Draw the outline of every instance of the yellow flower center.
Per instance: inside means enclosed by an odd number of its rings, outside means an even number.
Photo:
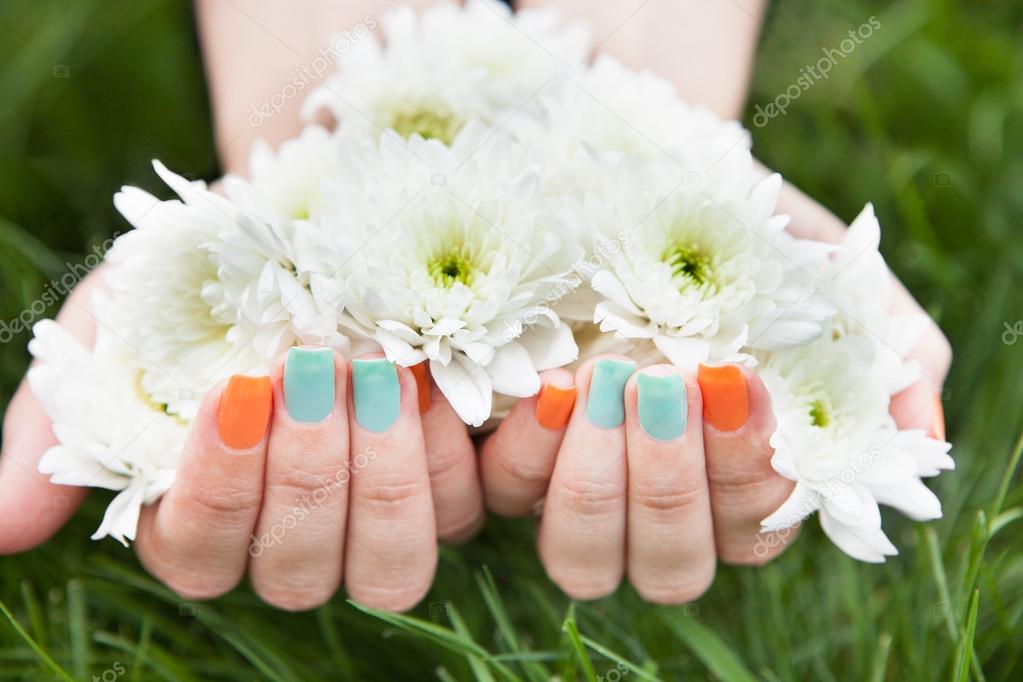
[[[463,125],[451,112],[442,110],[433,110],[424,108],[408,111],[401,111],[394,114],[389,126],[396,131],[402,137],[407,138],[416,133],[427,139],[435,139],[449,145]]]
[[[663,261],[671,266],[674,279],[683,281],[678,284],[689,282],[694,283],[699,286],[711,281],[713,276],[711,261],[697,246],[690,244],[682,244],[676,243],[667,249],[663,257]]]
[[[465,246],[451,248],[452,249],[431,260],[428,265],[428,272],[438,287],[449,288],[457,282],[470,286],[478,269],[475,265],[471,256]]]

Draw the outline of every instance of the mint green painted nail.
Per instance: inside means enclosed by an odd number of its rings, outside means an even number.
[[[587,406],[587,416],[592,423],[603,428],[616,428],[624,422],[624,389],[627,381],[635,369],[636,362],[605,359],[596,363],[590,385]]]
[[[335,389],[334,352],[328,348],[310,349],[294,347],[289,350],[285,366],[284,379],[285,400],[289,414],[295,422],[319,423],[328,417],[334,407]]]
[[[637,377],[638,401],[638,414],[641,427],[651,437],[660,441],[671,441],[681,436],[685,430],[687,418],[686,409],[687,405],[685,384],[677,374],[658,377],[640,373]]]
[[[384,358],[368,360],[354,360],[352,372],[353,376],[353,389],[356,419],[363,428],[376,433],[385,431],[392,426],[398,416],[400,408],[400,388],[396,369],[393,364]]]

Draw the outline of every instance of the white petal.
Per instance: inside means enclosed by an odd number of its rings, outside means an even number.
[[[129,540],[134,540],[144,493],[144,485],[139,481],[135,481],[132,486],[124,490],[115,497],[108,506],[100,526],[90,538],[98,540],[109,535],[127,547]]]
[[[708,360],[710,347],[708,342],[698,338],[690,337],[679,337],[655,336],[653,340],[655,345],[668,359],[672,364],[684,369],[695,370],[699,364]]]
[[[771,532],[794,527],[820,507],[820,499],[810,486],[802,482],[798,482],[790,495],[781,505],[778,509],[761,521],[761,532]]]
[[[492,403],[492,387],[491,380],[484,369],[475,365],[464,355],[458,353],[453,355],[447,366],[433,359],[430,364],[431,373],[435,382],[449,403],[463,421],[473,426],[479,426],[489,417]]]
[[[918,521],[932,520],[941,518],[942,514],[940,499],[920,480],[913,478],[902,482],[885,485],[874,485],[870,486],[871,491],[878,502],[894,508],[911,518]]]
[[[556,326],[544,325],[537,325],[529,328],[519,337],[518,341],[528,352],[533,365],[537,371],[560,367],[575,361],[579,355],[579,349],[575,341],[571,328],[563,323]]]
[[[540,379],[526,349],[518,343],[510,343],[498,349],[491,363],[485,368],[493,383],[493,388],[496,392],[517,397],[528,397],[536,394],[540,388]]]
[[[883,563],[887,555],[897,555],[898,551],[880,528],[852,527],[844,525],[828,513],[826,509],[822,509],[819,515],[821,526],[827,536],[843,551],[850,556],[861,561],[873,563]]]

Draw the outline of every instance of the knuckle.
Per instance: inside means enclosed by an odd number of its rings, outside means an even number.
[[[416,502],[429,492],[427,482],[412,474],[401,471],[383,473],[361,474],[364,478],[360,481],[358,498],[361,504],[370,511],[387,515]]]
[[[213,486],[197,485],[191,487],[185,495],[190,509],[193,509],[200,518],[214,517],[220,522],[229,523],[233,520],[246,521],[260,508],[262,500],[262,490],[246,490],[224,486]]]
[[[544,466],[545,462],[538,461],[533,458],[527,458],[511,456],[509,452],[503,452],[496,457],[496,462],[501,471],[514,481],[527,485],[532,488],[541,485],[546,486],[550,479],[552,471],[550,464]]]
[[[617,513],[622,509],[625,493],[624,487],[621,483],[602,480],[567,479],[561,481],[555,492],[555,504],[559,507],[572,510],[582,515],[599,517]]]
[[[431,479],[442,480],[457,474],[473,461],[469,456],[470,450],[453,447],[442,447],[427,451],[427,458],[429,474]]]
[[[692,482],[688,483],[676,482],[645,482],[635,481],[629,495],[631,499],[639,507],[660,513],[667,512],[673,513],[692,508],[704,503],[708,500],[705,488]]]
[[[272,494],[286,500],[290,499],[299,500],[323,491],[330,492],[346,484],[345,477],[346,468],[342,462],[312,470],[301,468],[296,466],[275,468],[267,472],[267,480],[266,484],[267,494]]]

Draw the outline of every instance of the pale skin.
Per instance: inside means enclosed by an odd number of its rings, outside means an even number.
[[[750,399],[749,420],[735,432],[723,432],[704,422],[700,386],[694,377],[666,364],[642,369],[642,373],[681,373],[688,389],[688,425],[682,437],[666,443],[645,436],[636,413],[636,375],[626,384],[624,424],[605,430],[587,421],[584,408],[595,357],[574,371],[550,370],[542,379],[579,390],[576,406],[565,428],[551,430],[536,422],[535,398],[523,399],[477,452],[461,422],[435,389],[429,410],[420,415],[414,375],[400,368],[401,417],[382,435],[363,429],[351,413],[350,359],[337,355],[335,410],[320,424],[297,424],[287,414],[281,384],[283,357],[271,371],[275,409],[263,441],[242,453],[223,444],[211,419],[200,416],[192,428],[175,485],[160,502],[144,509],[135,547],[145,568],[186,599],[213,598],[231,589],[247,575],[257,593],[270,604],[289,610],[309,609],[328,601],[342,584],[351,598],[381,609],[406,610],[423,598],[433,579],[438,543],[470,538],[483,522],[484,506],[501,515],[526,515],[545,502],[539,533],[539,554],[550,577],[571,597],[590,600],[611,593],[625,576],[648,601],[677,604],[695,599],[711,585],[717,563],[763,563],[783,551],[793,538],[758,538],[759,521],[785,500],[793,485],[771,470],[768,438],[773,424],[766,389],[752,373],[744,372]],[[260,136],[274,145],[298,132],[300,95],[255,128],[249,121],[253,103],[267,102],[313,58],[337,26],[353,26],[385,9],[387,1],[355,0],[343,3],[309,0],[297,8],[271,0],[198,0],[196,7],[211,94],[216,134],[224,171],[245,175],[250,144]],[[593,24],[595,45],[634,68],[649,68],[673,81],[684,98],[732,118],[741,113],[764,2],[652,1],[638,6],[581,0],[521,0],[519,7],[554,5]],[[24,381],[6,414],[0,474],[0,553],[24,552],[46,540],[69,519],[87,491],[53,484],[37,472],[38,459],[55,442],[48,419]],[[932,322],[911,354],[923,377],[893,400],[893,413],[899,425],[935,430],[941,404],[935,400],[951,360],[950,346]],[[786,184],[778,211],[792,215],[791,230],[800,236],[836,242],[845,228],[838,217]],[[281,541],[252,550],[251,540],[285,524],[290,511],[346,467],[355,471]],[[57,319],[87,344],[96,334],[87,291],[103,283],[92,275],[73,292]],[[223,385],[206,395],[202,414],[215,415]],[[896,309],[923,312],[899,285]],[[356,470],[352,463],[365,452],[376,454]],[[430,6],[429,0],[411,0],[415,8]]]

